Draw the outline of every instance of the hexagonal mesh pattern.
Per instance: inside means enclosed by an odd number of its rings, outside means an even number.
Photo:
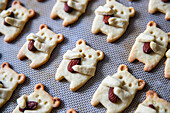
[[[136,12],[135,17],[131,18],[129,26],[127,30],[121,38],[114,43],[106,43],[106,36],[100,33],[97,35],[92,34],[91,31],[92,23],[95,16],[94,12],[97,7],[105,4],[105,0],[94,0],[89,3],[85,14],[82,15],[77,22],[72,25],[68,27],[63,27],[62,24],[63,20],[59,19],[54,20],[50,19],[50,15],[53,5],[57,2],[54,0],[47,0],[44,2],[40,3],[35,0],[22,0],[21,2],[26,6],[24,7],[35,9],[36,13],[37,13],[35,18],[30,20],[26,25],[22,33],[18,36],[16,40],[11,43],[7,43],[3,41],[4,35],[0,36],[0,64],[6,61],[10,63],[15,71],[19,73],[24,73],[27,77],[25,83],[17,87],[9,101],[0,109],[1,112],[6,113],[11,113],[16,106],[17,106],[16,99],[24,94],[29,95],[34,91],[34,86],[38,83],[42,83],[46,86],[45,90],[53,96],[59,97],[62,101],[60,107],[52,110],[52,113],[65,113],[69,108],[73,108],[80,113],[88,113],[105,112],[106,110],[101,104],[94,108],[90,103],[92,97],[101,82],[106,76],[111,75],[116,72],[119,65],[122,64],[126,64],[129,68],[129,70],[136,78],[145,80],[146,84],[145,88],[137,93],[134,99],[129,107],[125,109],[123,113],[130,113],[134,111],[139,103],[141,103],[145,98],[145,94],[149,89],[153,90],[159,94],[164,100],[170,101],[170,82],[164,78],[164,63],[166,59],[165,57],[163,58],[155,69],[148,73],[143,71],[143,64],[139,62],[130,63],[127,59],[130,52],[131,48],[135,41],[137,35],[145,30],[146,26],[149,21],[156,21],[160,28],[166,32],[170,32],[170,22],[164,20],[164,14],[160,13],[157,13],[153,15],[149,14],[147,10],[148,8],[148,0],[137,0],[134,2],[130,2],[127,0],[120,0],[118,1],[127,6],[131,6],[135,8]],[[69,89],[69,82],[64,80],[61,82],[56,81],[54,76],[59,65],[62,59],[63,54],[68,50],[74,48],[78,39],[84,39],[87,43],[89,45],[96,50],[101,50],[105,53],[105,57],[102,61],[98,63],[96,72],[95,76],[88,81],[82,88],[75,92],[71,92]],[[17,55],[20,49],[26,40],[26,36],[30,33],[34,33],[38,32],[40,24],[46,24],[55,32],[64,34],[65,38],[63,42],[56,47],[53,52],[49,61],[44,65],[37,69],[31,69],[28,65],[32,62],[29,60],[25,60],[21,61],[17,59]],[[13,0],[11,0],[8,7],[11,5]]]

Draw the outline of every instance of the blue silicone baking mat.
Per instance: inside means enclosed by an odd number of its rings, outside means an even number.
[[[107,76],[116,73],[117,69],[120,64],[126,64],[129,68],[130,73],[132,73],[136,78],[145,80],[146,84],[143,90],[138,91],[130,106],[125,109],[123,113],[129,113],[134,112],[140,102],[141,103],[145,98],[145,94],[149,89],[154,91],[159,94],[159,96],[168,101],[170,101],[170,81],[164,78],[164,63],[166,59],[164,56],[157,66],[150,72],[144,72],[143,70],[144,64],[136,61],[133,63],[128,62],[128,58],[131,48],[135,41],[136,37],[146,29],[146,26],[149,21],[154,21],[158,24],[160,28],[166,32],[170,32],[170,22],[165,20],[164,17],[165,15],[159,12],[153,15],[148,13],[148,0],[135,0],[134,2],[130,2],[127,0],[119,0],[119,2],[127,6],[131,6],[135,8],[136,12],[135,17],[131,18],[129,26],[123,36],[114,43],[107,43],[106,39],[106,35],[100,33],[97,35],[91,33],[91,29],[93,20],[95,16],[94,12],[97,7],[106,3],[106,0],[91,0],[88,5],[86,13],[81,16],[78,21],[71,25],[67,27],[62,26],[63,19],[58,19],[54,20],[50,19],[50,15],[52,8],[56,2],[56,0],[45,0],[45,2],[38,2],[35,0],[21,0],[22,4],[27,8],[36,10],[36,17],[30,20],[26,25],[22,32],[12,43],[8,43],[4,42],[4,35],[0,35],[0,65],[4,62],[8,62],[16,72],[20,73],[24,73],[27,77],[26,81],[22,85],[18,85],[12,96],[8,102],[1,108],[0,107],[0,112],[7,113],[11,113],[17,105],[16,99],[24,94],[29,95],[34,91],[34,86],[38,83],[43,83],[45,86],[45,90],[54,97],[55,95],[61,99],[61,103],[60,107],[52,110],[52,113],[65,113],[69,108],[73,108],[80,113],[103,113],[107,111],[100,103],[97,107],[93,107],[90,102],[93,95],[96,90],[103,79]],[[65,80],[58,82],[55,78],[55,74],[58,67],[62,59],[63,55],[66,51],[75,47],[76,43],[78,39],[84,39],[87,43],[89,45],[96,50],[102,50],[105,54],[105,58],[98,63],[96,72],[94,77],[89,80],[85,85],[75,92],[70,91],[69,87],[70,83]],[[17,55],[20,49],[26,41],[26,37],[31,33],[38,33],[40,24],[46,24],[56,33],[62,33],[65,38],[63,42],[56,47],[52,53],[51,57],[48,62],[44,65],[36,69],[31,69],[29,66],[31,62],[30,60],[25,60],[21,61],[17,59]],[[14,0],[9,0],[8,6],[9,8]]]

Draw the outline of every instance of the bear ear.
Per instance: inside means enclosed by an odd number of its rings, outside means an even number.
[[[13,2],[12,5],[13,6],[19,4],[17,5],[21,5],[21,2],[17,0]]]
[[[28,10],[29,16],[27,17],[31,18],[34,17],[36,13],[35,14],[35,10],[31,9]]]
[[[155,21],[150,21],[149,23],[148,21],[147,28],[155,26],[156,28],[157,25]]]
[[[45,24],[41,24],[39,28],[39,30],[41,30],[45,28],[48,29],[48,26]]]
[[[53,108],[55,108],[59,106],[61,102],[59,98],[58,97],[54,97],[53,100]]]
[[[82,45],[82,44],[86,45],[86,44],[85,40],[81,39],[76,42],[76,47],[78,45]]]
[[[63,34],[57,34],[57,43],[61,43],[64,39],[64,38]]]
[[[2,63],[1,67],[2,69],[6,67],[10,68],[9,67],[9,63],[5,62],[3,63]]]
[[[129,7],[130,17],[133,17],[135,14],[135,9],[133,7]]]
[[[170,31],[168,34],[168,43],[170,43]]]
[[[142,90],[143,89],[145,85],[145,81],[141,79],[138,79],[138,90]]]
[[[36,85],[34,91],[39,90],[44,90],[44,85],[41,83],[40,83]]]
[[[122,64],[118,67],[118,71],[128,71],[128,67],[126,65]]]
[[[102,60],[104,57],[104,53],[102,51],[98,50],[96,51],[98,59],[98,60]]]
[[[18,77],[18,84],[21,84],[25,81],[26,77],[24,74],[19,74]]]

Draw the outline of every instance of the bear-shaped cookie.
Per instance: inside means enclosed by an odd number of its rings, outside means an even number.
[[[168,0],[149,0],[149,2],[148,9],[149,13],[153,14],[154,13],[157,11],[159,11],[165,14],[165,18],[166,20],[170,20],[170,1]]]
[[[168,38],[170,38],[170,33],[166,33],[160,29],[156,27],[156,23],[154,21],[150,21],[147,25],[147,26],[146,30],[137,37],[135,42],[131,50],[128,60],[131,62],[132,62],[136,59],[145,64],[144,69],[144,71],[150,71],[157,65],[164,55],[167,48],[168,42]]]
[[[41,83],[40,83],[35,86],[34,91],[32,94],[28,95],[24,95],[17,99],[17,102],[18,106],[14,109],[12,113],[50,113],[53,108],[57,108],[60,104],[61,103],[59,98],[57,97],[53,97],[48,93],[44,90],[44,85]]]
[[[128,72],[128,68],[127,66],[122,64],[118,68],[117,73],[116,73],[111,76],[107,76],[102,82],[99,86],[95,93],[94,94],[92,98],[91,103],[93,106],[97,106],[100,102],[106,109],[107,107],[107,113],[119,113],[125,109],[125,108],[129,106],[135,95],[138,90],[142,90],[145,85],[145,81],[144,81],[141,79],[136,79],[132,74]]]
[[[83,40],[81,39],[77,41],[76,46],[73,50],[69,50],[64,54],[63,59],[57,70],[55,77],[58,81],[62,80],[64,78],[68,81],[70,82],[70,89],[71,91],[75,91],[77,90],[85,84],[89,79],[95,75],[96,66],[98,61],[103,59],[104,58],[104,54],[102,51],[98,50],[96,51],[90,47],[85,44],[87,43]]]
[[[159,98],[157,93],[151,90],[150,90],[146,92],[146,98],[142,103],[138,105],[138,107],[134,113],[170,113],[170,103],[165,100],[164,100],[160,98]]]
[[[32,33],[27,36],[27,40],[26,42],[20,50],[18,54],[18,59],[22,60],[25,57],[29,58],[32,62],[30,65],[31,68],[36,68],[44,64],[48,61],[53,50],[57,45],[59,43],[63,41],[64,37],[62,34],[56,34],[48,28],[48,26],[44,24],[41,24],[39,28],[39,32],[35,34]]]
[[[16,73],[13,69],[10,68],[8,63],[7,62],[3,62],[5,63],[2,63],[0,71],[0,108],[9,100],[13,93],[13,92],[16,88],[18,84],[22,84],[25,80],[25,78],[26,78],[24,74],[20,74]]]
[[[3,10],[0,14],[0,33],[4,34],[5,36],[4,40],[7,42],[11,42],[12,41],[20,34],[28,20],[34,16],[35,15],[35,11],[33,9],[29,9],[29,10],[22,6],[20,2],[19,1],[15,1],[12,3],[12,7],[6,10]]]
[[[0,12],[5,9],[6,9],[8,1],[9,0],[0,0]]]
[[[170,79],[170,48],[166,53],[167,61],[166,59],[165,66],[165,78]]]
[[[86,8],[88,3],[90,0],[57,0],[57,2],[54,6],[51,13],[50,17],[53,19],[57,18],[58,17],[64,20],[63,22],[63,26],[67,26],[71,24],[72,24],[77,21],[80,16],[84,13],[85,13]]]
[[[134,16],[135,14],[135,9],[132,7],[127,7],[119,3],[115,0],[106,0],[106,4],[103,6],[99,6],[95,11],[96,18],[95,16],[92,27],[92,33],[97,34],[95,33],[101,32],[107,35],[107,42],[113,42],[117,40],[117,39],[121,37],[126,30],[129,23],[129,18]]]

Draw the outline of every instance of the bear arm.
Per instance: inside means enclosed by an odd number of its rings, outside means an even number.
[[[15,18],[7,17],[5,18],[5,22],[6,22],[12,26],[19,28],[23,26],[24,26],[25,22],[21,20]]]
[[[73,68],[73,70],[82,74],[84,74],[90,76],[94,76],[96,68],[94,66],[88,65],[75,65],[71,68]]]
[[[117,27],[122,28],[128,24],[128,21],[125,19],[123,19],[115,17],[111,17],[110,19],[109,17],[109,25],[111,25]]]
[[[122,82],[117,79],[113,77],[109,76],[108,76],[103,80],[102,84],[108,87],[121,87],[122,84],[120,83]]]
[[[25,95],[21,96],[21,97],[17,99],[17,104],[18,104],[20,108],[24,109],[26,106],[27,99],[27,95]]]
[[[114,10],[108,7],[100,6],[95,10],[95,14],[102,15],[113,15],[114,14]]]
[[[127,91],[126,91],[123,89],[119,87],[114,87],[114,93],[122,100],[128,100],[128,98],[132,95]]]
[[[136,40],[140,42],[149,42],[154,41],[154,37],[150,35],[144,34],[146,33],[141,33],[137,38]]]
[[[80,53],[71,51],[72,50],[68,50],[64,55],[63,58],[70,59],[71,60],[72,59],[81,58],[82,56]]]

